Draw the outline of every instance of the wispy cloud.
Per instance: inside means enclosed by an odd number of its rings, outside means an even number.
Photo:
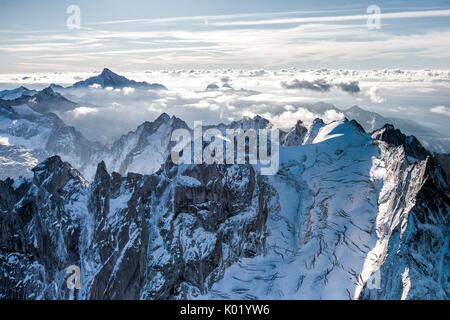
[[[432,108],[429,110],[433,113],[444,115],[450,117],[450,108],[445,106],[437,106]]]
[[[314,17],[300,17],[276,19],[252,20],[243,20],[224,22],[213,23],[218,26],[246,26],[284,24],[318,23],[331,22],[366,21],[370,15],[364,14],[357,15],[324,16]],[[416,18],[445,17],[450,16],[450,9],[445,9],[443,10],[433,10],[413,11],[409,11],[389,13],[380,13],[380,19],[393,19]]]
[[[405,67],[417,61],[429,67],[444,65],[450,60],[450,29],[446,27],[404,30],[400,31],[390,25],[375,31],[367,29],[361,21],[366,19],[368,15],[337,15],[335,11],[295,12],[243,14],[162,18],[158,19],[135,19],[94,22],[86,25],[108,28],[104,30],[86,27],[80,30],[70,30],[21,33],[20,37],[5,33],[0,33],[0,60],[5,61],[1,72],[13,72],[29,63],[35,63],[33,70],[38,70],[40,64],[43,72],[50,64],[66,66],[62,70],[81,69],[85,71],[105,65],[113,65],[119,60],[131,70],[149,69],[194,67],[207,68],[233,67],[244,68],[278,68],[291,66],[308,67],[376,68],[382,66],[392,66]],[[382,13],[381,20],[432,18],[450,16],[450,9],[409,11]]]
[[[353,95],[358,94],[361,90],[359,86],[359,82],[351,80],[347,81],[327,81],[329,80],[318,78],[320,79],[308,80],[300,80],[296,79],[289,81],[282,81],[281,86],[286,89],[302,89],[319,92],[328,92],[334,87],[338,88],[343,91]]]
[[[209,21],[232,20],[246,18],[270,18],[297,15],[306,15],[330,13],[336,13],[346,11],[346,9],[335,9],[329,10],[324,9],[320,10],[287,11],[281,12],[260,12],[252,13],[230,14],[206,15],[183,16],[162,18],[136,19],[111,20],[105,21],[88,22],[86,25],[95,26],[109,25],[126,24],[165,24],[175,22],[197,22],[204,23],[205,21]]]

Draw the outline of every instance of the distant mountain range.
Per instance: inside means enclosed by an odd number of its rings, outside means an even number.
[[[392,124],[401,129],[406,134],[416,136],[424,146],[432,152],[443,153],[450,153],[450,138],[445,138],[439,133],[412,120],[388,117],[384,117],[377,113],[365,110],[362,107],[354,106],[348,109],[340,109],[329,103],[320,102],[313,104],[303,106],[312,112],[322,114],[329,110],[333,110],[344,115],[346,118],[356,120],[367,132],[371,132],[382,127],[387,123]]]
[[[30,176],[32,168],[39,162],[52,155],[60,155],[64,161],[68,161],[89,179],[93,178],[97,163],[103,160],[110,169],[119,173],[136,172],[150,174],[158,170],[169,154],[172,145],[169,141],[172,131],[178,128],[188,128],[187,124],[181,119],[164,114],[152,122],[145,122],[133,131],[118,138],[107,147],[96,142],[91,142],[73,127],[66,125],[54,112],[64,112],[73,110],[81,106],[53,90],[62,90],[56,84],[39,91],[36,91],[21,87],[14,90],[2,91],[4,99],[0,99],[0,153],[2,170],[0,177]],[[304,107],[316,113],[322,113],[331,110],[342,113],[349,119],[354,119],[368,132],[372,132],[388,123],[392,123],[410,135],[415,135],[424,146],[431,151],[444,154],[450,152],[450,142],[438,133],[410,120],[384,118],[376,113],[367,111],[355,106],[345,110],[339,109],[330,104],[317,103]],[[280,132],[284,145],[292,145],[312,142],[311,138],[305,136],[307,130],[300,121],[294,128]],[[246,118],[227,124],[220,124],[208,127],[215,127],[224,132],[226,128],[267,128],[273,125],[267,120],[258,116],[254,118]],[[107,79],[122,79],[118,83],[124,84],[128,81],[106,69],[98,76]],[[317,119],[312,125],[317,132],[325,123]],[[85,84],[92,83],[90,77]],[[113,83],[101,82],[109,85]]]
[[[34,90],[31,90],[23,86],[10,90],[6,90],[0,91],[0,99],[7,100],[13,100],[19,98],[23,96],[33,96],[38,91]]]

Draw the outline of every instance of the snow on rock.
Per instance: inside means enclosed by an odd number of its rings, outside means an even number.
[[[448,299],[448,218],[450,205],[447,170],[441,164],[444,158],[436,158],[426,151],[415,138],[407,137],[393,127],[388,125],[369,135],[355,122],[344,119],[327,124],[317,120],[293,140],[280,148],[280,170],[276,176],[260,176],[252,165],[174,165],[166,156],[170,146],[167,137],[174,128],[186,126],[180,119],[163,115],[118,140],[111,149],[116,151],[89,171],[94,175],[89,181],[59,156],[50,157],[33,168],[31,177],[18,180],[7,179],[0,182],[0,297],[26,299],[372,299]],[[53,131],[41,129],[39,122],[8,118],[0,121],[1,136],[9,140],[0,147],[11,148],[20,138],[43,139]],[[65,268],[70,265],[80,265],[83,280],[81,290],[69,290],[65,284]],[[129,169],[139,165],[140,156],[155,162],[147,167],[148,175],[131,173]],[[61,133],[61,150],[70,150],[77,137],[68,128],[68,137]],[[262,119],[253,118],[234,124],[238,127],[269,125]],[[378,275],[380,280],[376,288],[370,285],[373,275]]]

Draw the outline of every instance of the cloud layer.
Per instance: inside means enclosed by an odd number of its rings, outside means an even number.
[[[437,106],[435,107],[430,109],[431,112],[438,114],[445,115],[445,116],[450,117],[450,108],[445,106]]]
[[[279,126],[288,127],[299,119],[307,122],[316,117],[323,117],[330,120],[340,118],[339,114],[325,114],[328,108],[305,109],[318,102],[331,103],[344,110],[356,104],[367,110],[374,111],[387,117],[407,118],[432,128],[450,137],[447,114],[450,97],[450,72],[445,70],[414,70],[390,69],[359,71],[347,69],[314,69],[308,70],[293,68],[275,70],[261,69],[250,70],[232,69],[189,69],[131,72],[123,73],[126,77],[138,81],[163,83],[170,90],[158,92],[128,88],[118,89],[93,87],[87,90],[64,92],[68,98],[79,103],[79,107],[61,115],[65,121],[78,127],[90,138],[108,142],[112,138],[134,129],[145,120],[151,121],[164,111],[185,119],[190,125],[196,120],[201,120],[206,124],[231,121],[246,116],[258,114],[266,117]],[[11,88],[23,85],[32,88],[40,89],[51,83],[69,84],[92,75],[94,73],[35,73],[33,74],[0,74],[0,87]],[[211,90],[205,90],[213,82],[217,86]]]
[[[286,89],[302,89],[320,92],[328,92],[334,87],[341,89],[343,91],[353,95],[358,94],[361,90],[359,86],[359,81],[337,82],[329,82],[325,79],[315,79],[311,81],[307,80],[301,80],[295,79],[291,81],[282,81],[281,86]]]

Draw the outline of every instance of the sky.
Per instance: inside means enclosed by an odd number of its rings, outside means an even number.
[[[198,1],[176,0],[127,1],[43,0],[0,0],[0,47],[1,73],[92,71],[108,66],[118,71],[132,71],[169,69],[236,68],[249,69],[253,68],[276,69],[289,67],[312,68],[378,69],[383,68],[422,69],[446,69],[450,64],[450,1],[322,1],[270,1],[264,0],[238,1],[232,0]],[[367,21],[375,11],[366,12],[371,5],[376,5],[381,12],[379,28],[368,28]],[[76,5],[80,15],[74,16],[71,6]]]

